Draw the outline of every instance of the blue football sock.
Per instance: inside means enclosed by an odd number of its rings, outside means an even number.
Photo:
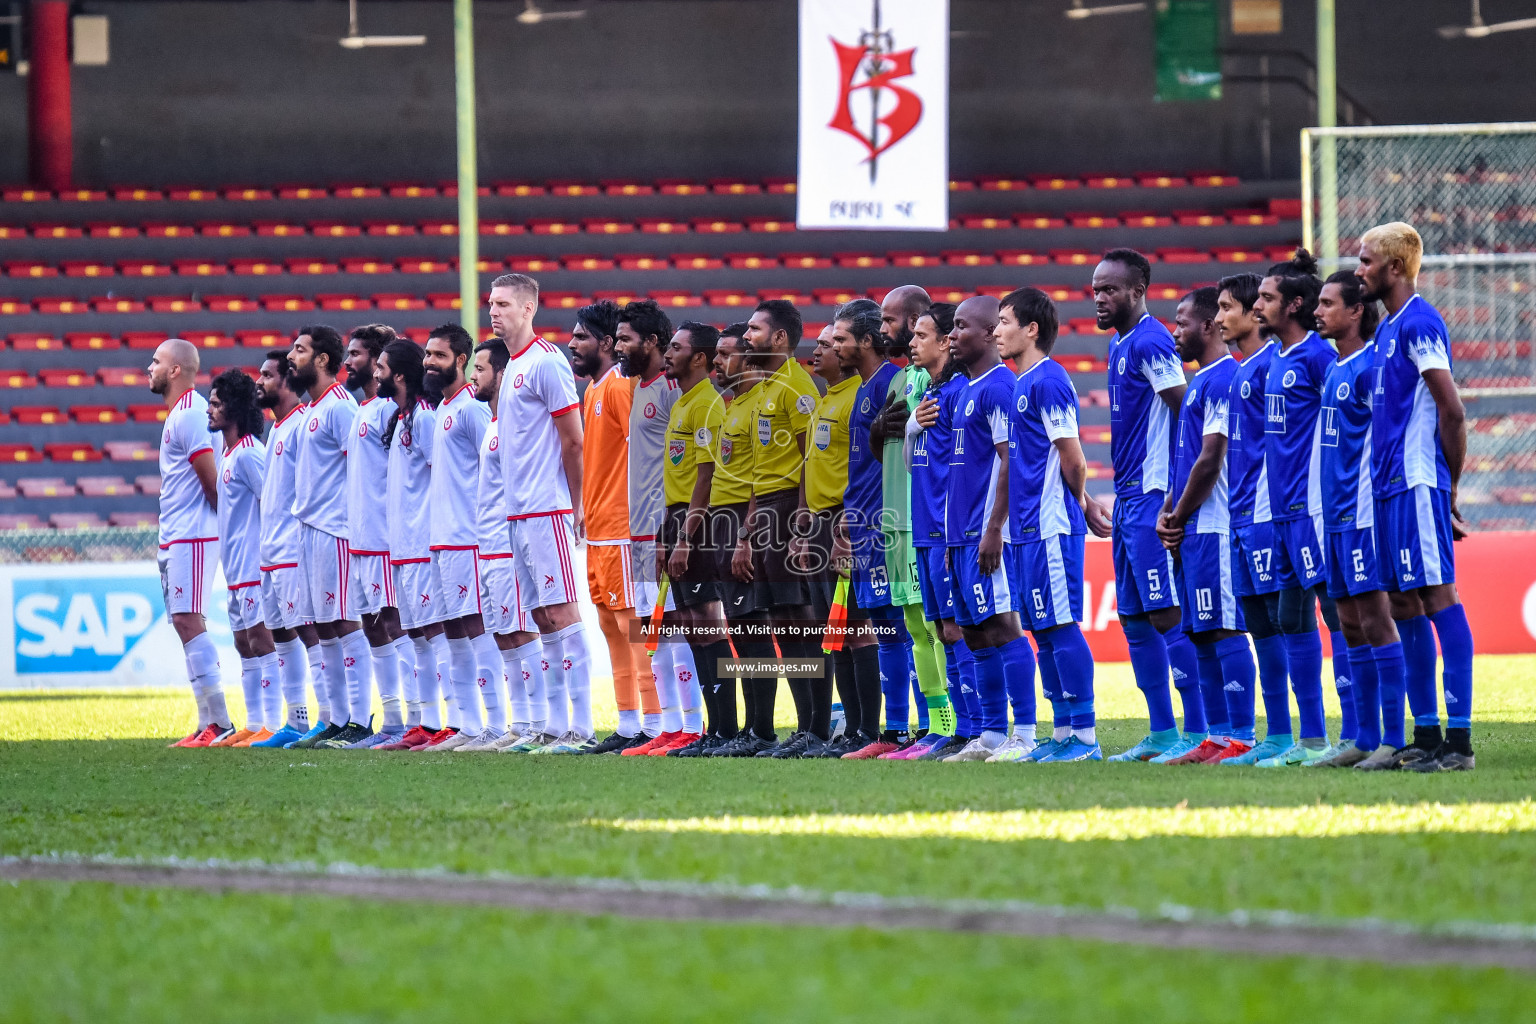
[[[1252,745],[1255,739],[1255,662],[1246,636],[1235,636],[1218,641],[1213,647],[1219,659],[1226,707],[1232,737]]]
[[[1175,627],[1162,634],[1166,647],[1174,688],[1178,691],[1184,711],[1184,733],[1189,734],[1201,734],[1207,732],[1204,703],[1200,688],[1198,658],[1195,648],[1181,628]]]
[[[954,645],[960,665],[961,691],[962,699],[966,708],[969,731],[963,735],[976,736],[981,732],[982,715],[979,690],[976,674],[974,652],[963,639]]]
[[[1291,684],[1296,696],[1300,729],[1299,739],[1325,738],[1327,734],[1324,715],[1321,679],[1322,665],[1322,652],[1320,634],[1313,630],[1305,633],[1283,635],[1286,649]]]
[[[1438,704],[1435,684],[1437,656],[1433,626],[1427,617],[1421,615],[1397,622],[1397,626],[1404,654],[1406,695],[1408,704],[1416,726],[1439,726]]]
[[[1008,701],[1002,653],[998,648],[984,647],[973,650],[980,714],[979,728],[981,732],[993,732],[1006,735],[1008,728]]]
[[[1358,730],[1356,708],[1352,686],[1354,681],[1352,667],[1353,663],[1348,654],[1347,642],[1342,632],[1330,632],[1331,658],[1333,667],[1336,692],[1341,708],[1341,738],[1347,739],[1355,737]]]
[[[880,670],[881,690],[885,706],[885,729],[904,733],[910,729],[909,681],[912,673],[912,641],[901,616],[889,605],[870,610],[870,618],[876,629],[877,653]]]
[[[1404,705],[1405,685],[1403,645],[1399,642],[1372,648],[1380,694],[1381,713],[1383,724],[1381,743],[1396,749],[1405,745]]]
[[[926,696],[923,692],[914,667],[913,673],[910,680],[910,690],[912,702],[916,709],[919,729],[928,731],[930,724],[929,709]]]
[[[1357,733],[1353,736],[1346,734],[1340,739],[1354,739],[1357,748],[1368,752],[1375,749],[1381,745],[1380,689],[1375,652],[1368,644],[1348,648],[1348,656],[1352,680],[1351,692],[1355,699],[1357,718]]]
[[[1225,736],[1229,734],[1230,726],[1226,708],[1220,659],[1213,644],[1191,644],[1195,649],[1197,658],[1198,692],[1206,724],[1205,731],[1214,736]],[[1186,733],[1190,730],[1186,711]]]
[[[1095,667],[1092,652],[1079,626],[1075,622],[1054,630],[1050,635],[1055,666],[1062,691],[1070,706],[1073,728],[1082,728],[1079,722],[1085,713],[1092,725]],[[1086,712],[1079,709],[1086,704]]]
[[[1258,674],[1266,716],[1267,735],[1276,737],[1292,735],[1289,698],[1288,663],[1283,636],[1277,634],[1266,637],[1255,638],[1253,642],[1258,664]]]
[[[1473,665],[1474,643],[1463,605],[1458,602],[1434,614],[1431,619],[1439,641],[1443,664],[1443,684],[1448,728],[1470,728],[1473,696]]]
[[[1169,665],[1167,648],[1162,636],[1144,616],[1124,618],[1123,626],[1136,685],[1142,691],[1148,707],[1150,733],[1163,733],[1176,728],[1169,688]]]
[[[1012,707],[1015,726],[1036,726],[1037,718],[1035,675],[1037,662],[1035,652],[1027,637],[1021,636],[1003,645],[1000,649],[1007,693]]]
[[[945,644],[945,663],[947,688],[956,716],[956,735],[968,735],[969,717],[968,706],[962,695],[958,645]]]

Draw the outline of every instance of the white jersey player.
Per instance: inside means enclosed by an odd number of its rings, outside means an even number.
[[[510,358],[502,376],[497,413],[498,440],[501,451],[510,542],[517,584],[541,633],[548,716],[541,729],[548,742],[534,742],[539,749],[554,753],[582,753],[594,747],[590,700],[589,656],[578,606],[578,575],[575,556],[581,530],[582,428],[573,372],[565,354],[533,333],[532,323],[538,302],[538,284],[527,275],[509,274],[492,281],[490,316],[494,333],[506,343]],[[536,699],[531,714],[540,713]]]
[[[297,448],[293,513],[300,522],[300,561],[307,584],[301,591],[306,615],[314,622],[320,638],[322,673],[333,718],[319,734],[300,740],[300,745],[337,747],[370,736],[370,666],[366,640],[356,620],[346,618],[350,562],[347,538],[346,454],[356,422],[357,403],[335,376],[343,364],[344,351],[341,336],[333,327],[301,327],[289,354],[294,388],[309,394]]]
[[[198,708],[197,729],[172,746],[203,747],[234,734],[225,703],[217,651],[207,634],[204,614],[218,553],[216,505],[216,461],[214,442],[207,425],[207,402],[193,389],[200,362],[197,349],[183,339],[169,339],[156,349],[148,369],[151,391],[163,397],[169,412],[163,426],[159,454],[161,481],[158,560],[166,611],[184,647],[188,675]]]

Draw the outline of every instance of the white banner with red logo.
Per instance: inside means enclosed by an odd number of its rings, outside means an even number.
[[[948,227],[948,0],[800,0],[799,172],[797,226],[801,228],[944,230]]]

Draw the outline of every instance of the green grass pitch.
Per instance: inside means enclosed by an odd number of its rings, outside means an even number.
[[[1314,917],[1536,926],[1536,657],[1479,658],[1476,773],[1445,776],[1092,764],[1045,766],[743,761],[165,750],[165,740],[189,728],[190,700],[178,692],[0,694],[0,855],[66,854],[342,862],[381,867],[745,884],[929,898],[1013,899],[1090,908],[1292,911]],[[1339,1013],[1370,1020],[1523,1020],[1536,994],[1536,977],[1509,971],[1414,968],[940,933],[685,924],[325,899],[127,889],[95,884],[0,884],[0,1020],[335,1019],[743,1019],[1027,1019],[1064,1014],[1110,1021],[1240,1021]],[[1111,751],[1138,739],[1141,702],[1123,666],[1101,668],[1101,738]]]

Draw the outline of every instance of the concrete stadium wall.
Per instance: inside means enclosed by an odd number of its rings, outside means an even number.
[[[430,42],[421,49],[346,51],[335,42],[346,27],[342,0],[202,2],[88,0],[81,8],[111,18],[111,65],[74,69],[76,173],[80,185],[442,180],[455,173],[451,7],[448,3],[362,1],[361,18],[368,34],[426,33]],[[593,0],[589,18],[524,27],[515,21],[520,2],[477,3],[478,88],[484,178],[781,176],[795,171],[795,0]],[[952,7],[952,167],[955,175],[1216,170],[1285,179],[1297,175],[1296,129],[1313,120],[1310,98],[1292,85],[1272,86],[1270,167],[1261,163],[1259,86],[1233,82],[1219,104],[1154,104],[1151,19],[1146,13],[1074,22],[1061,17],[1068,0],[954,0]],[[1340,81],[1379,122],[1536,119],[1536,36],[1518,32],[1478,41],[1439,40],[1435,26],[1466,17],[1464,7],[1439,0],[1395,0],[1389,3],[1345,4],[1339,15]],[[25,80],[6,73],[0,83],[0,182],[21,182],[25,175]],[[1312,0],[1286,0],[1283,35],[1224,38],[1228,49],[1312,51]],[[1228,73],[1256,72],[1253,56],[1231,56]],[[1302,74],[1300,62],[1276,55],[1272,72]]]

